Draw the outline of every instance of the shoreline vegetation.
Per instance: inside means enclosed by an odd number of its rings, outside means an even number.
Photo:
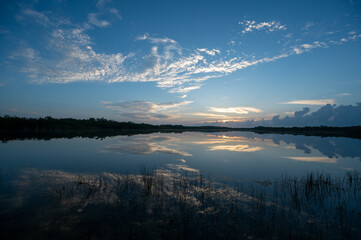
[[[347,170],[343,176],[335,176],[321,172],[307,172],[298,176],[290,176],[286,174],[275,178],[253,180],[245,182],[228,182],[205,175],[199,171],[190,171],[185,168],[170,168],[150,169],[141,164],[139,172],[122,172],[80,173],[68,171],[47,169],[21,168],[16,178],[5,171],[0,171],[0,178],[3,188],[9,184],[10,188],[4,192],[0,200],[2,208],[0,223],[3,228],[0,233],[6,239],[192,239],[358,239],[361,234],[361,174],[354,170]],[[101,138],[109,136],[142,134],[160,132],[177,132],[195,131],[199,132],[244,131],[265,134],[269,133],[303,135],[352,137],[360,139],[361,126],[340,128],[332,127],[278,128],[260,127],[247,129],[241,128],[209,127],[190,127],[178,125],[154,125],[96,119],[78,120],[69,118],[65,119],[56,119],[49,117],[36,119],[0,116],[0,140],[4,142],[22,139],[41,139],[82,137]]]
[[[152,170],[143,167],[139,174],[126,174],[104,173],[99,175],[85,174],[79,175],[61,171],[28,169],[23,172],[24,179],[29,181],[17,183],[31,191],[34,189],[48,189],[41,192],[47,195],[41,197],[40,206],[30,205],[35,202],[28,198],[24,207],[17,206],[16,214],[23,216],[17,219],[13,215],[14,209],[4,208],[2,215],[3,236],[12,236],[12,239],[24,239],[24,235],[29,239],[201,239],[358,239],[361,233],[361,211],[359,203],[361,199],[361,175],[356,171],[347,171],[343,177],[336,177],[322,173],[309,172],[299,177],[282,176],[278,178],[252,182],[248,185],[238,184],[231,186],[216,181],[199,173],[195,174],[169,171],[164,169]]]
[[[0,117],[0,140],[3,142],[14,140],[31,139],[38,139],[47,140],[53,138],[72,138],[77,137],[98,138],[102,138],[110,136],[125,135],[146,134],[159,132],[165,133],[200,132],[224,132],[233,131],[252,132],[260,134],[286,134],[311,136],[332,137],[344,137],[361,139],[361,126],[338,127],[322,126],[312,127],[308,126],[304,127],[266,127],[262,126],[251,128],[235,128],[215,126],[202,126],[164,125],[154,125],[142,123],[124,122],[119,122],[102,118],[77,119],[69,118],[64,118],[58,119],[50,117],[40,118],[23,118],[5,115]]]

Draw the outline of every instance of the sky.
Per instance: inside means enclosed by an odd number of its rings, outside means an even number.
[[[244,126],[268,125],[273,126],[332,125],[338,126],[361,125],[361,26],[361,1],[352,0],[302,1],[229,1],[208,1],[98,0],[76,1],[60,0],[13,1],[2,0],[0,6],[0,114],[30,117],[86,118],[90,117],[157,124]]]

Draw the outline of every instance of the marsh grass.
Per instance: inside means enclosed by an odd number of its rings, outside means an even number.
[[[153,170],[141,166],[139,173],[87,175],[78,175],[65,181],[49,182],[48,187],[53,200],[46,206],[42,206],[37,218],[30,219],[32,225],[18,222],[19,226],[24,225],[31,226],[25,234],[17,233],[20,239],[40,239],[44,238],[63,239],[219,239],[358,239],[361,234],[361,177],[357,171],[349,171],[342,177],[333,177],[324,173],[307,173],[300,177],[293,177],[284,175],[277,179],[261,181],[253,181],[248,184],[241,184],[230,186],[216,181],[200,173],[168,170],[163,169]]]
[[[127,239],[149,238],[180,239],[197,239],[201,238],[214,239],[267,239],[271,238],[284,239],[357,239],[361,234],[361,179],[359,173],[355,171],[346,172],[343,178],[332,177],[323,173],[308,173],[300,177],[282,176],[278,179],[252,182],[246,187],[240,185],[231,187],[205,178],[202,174],[187,174],[162,170],[152,170],[142,167],[139,174],[131,174],[115,175],[107,174],[98,176],[94,178],[86,178],[81,176],[66,185],[57,185],[52,187],[56,205],[62,206],[66,214],[80,214],[83,222],[78,220],[70,223],[77,229],[87,227],[91,215],[102,216],[96,220],[98,231],[100,226],[107,226],[107,233],[109,238],[117,237]]]

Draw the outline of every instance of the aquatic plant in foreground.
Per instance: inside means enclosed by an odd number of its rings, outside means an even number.
[[[31,222],[32,229],[28,236],[39,237],[60,236],[70,238],[93,238],[112,239],[116,238],[125,239],[164,239],[223,239],[227,238],[246,239],[250,238],[335,239],[357,239],[361,234],[361,178],[357,171],[348,171],[343,178],[333,177],[323,173],[308,173],[300,177],[281,176],[278,180],[254,181],[248,184],[231,186],[216,181],[198,172],[166,170],[164,169],[152,170],[142,167],[139,174],[120,174],[104,173],[100,175],[81,175],[65,173],[57,171],[47,175],[46,171],[30,173],[41,176],[42,181],[30,183],[49,189],[49,206],[34,208],[35,215],[42,215],[35,221]]]

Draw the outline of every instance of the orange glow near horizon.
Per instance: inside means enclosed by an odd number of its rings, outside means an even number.
[[[226,151],[243,152],[252,152],[259,151],[263,149],[262,147],[251,147],[248,145],[219,145],[217,146],[213,146],[209,148],[209,151],[214,151],[221,150]]]
[[[308,162],[312,162],[327,163],[335,163],[337,162],[337,158],[320,157],[283,157],[285,158],[298,161]]]

